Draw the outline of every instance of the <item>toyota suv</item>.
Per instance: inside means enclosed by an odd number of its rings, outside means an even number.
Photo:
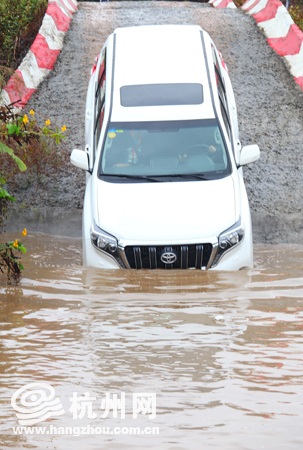
[[[201,27],[194,25],[152,25],[116,29],[107,39],[92,71],[87,94],[85,125],[85,150],[72,150],[71,163],[86,171],[86,187],[83,212],[83,265],[105,268],[160,269],[185,269],[236,270],[253,266],[252,230],[249,205],[243,179],[242,166],[257,160],[260,155],[259,146],[251,145],[242,148],[239,139],[236,105],[227,67],[209,35]]]

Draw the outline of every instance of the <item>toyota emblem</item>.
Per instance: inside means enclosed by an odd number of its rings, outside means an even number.
[[[162,253],[160,258],[163,263],[166,264],[173,264],[177,259],[177,254],[175,252],[171,251],[167,251]]]

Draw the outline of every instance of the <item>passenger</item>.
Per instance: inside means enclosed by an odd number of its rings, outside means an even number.
[[[142,140],[146,131],[144,130],[130,130],[130,135],[132,139],[132,141],[131,145],[127,150],[127,162],[131,164],[131,163],[136,164],[138,161],[138,157],[140,160],[140,154],[142,153],[143,149],[142,144]]]
[[[126,131],[126,140],[124,136],[124,138],[120,145],[123,145],[122,158],[125,158],[124,162],[119,162],[121,163],[114,164],[114,167],[123,167],[128,166],[132,164],[142,164],[145,154],[144,150],[147,148],[144,142],[144,135],[146,134],[146,130],[130,130],[128,135]]]

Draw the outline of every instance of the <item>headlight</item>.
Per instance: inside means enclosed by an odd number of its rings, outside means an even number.
[[[93,245],[97,248],[106,252],[107,253],[114,255],[116,253],[118,245],[117,240],[115,237],[109,234],[102,230],[93,222],[91,229],[91,240]]]
[[[122,259],[119,252],[118,247],[118,242],[116,238],[101,229],[93,222],[90,235],[92,244],[98,249],[102,251],[113,258],[118,264],[122,268],[126,268],[125,264]]]
[[[242,240],[244,236],[244,229],[243,224],[240,217],[237,223],[236,223],[231,227],[219,235],[218,242],[218,247],[216,255],[211,266],[212,267],[216,266],[223,255],[231,249],[239,245]]]

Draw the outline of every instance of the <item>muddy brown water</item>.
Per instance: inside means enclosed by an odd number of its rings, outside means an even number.
[[[22,260],[26,268],[20,286],[8,286],[1,279],[0,294],[1,351],[0,355],[1,449],[129,449],[225,449],[229,450],[282,449],[302,449],[303,377],[302,337],[303,317],[303,246],[282,245],[276,246],[255,245],[255,269],[231,273],[224,272],[180,271],[108,271],[81,267],[81,240],[34,235],[26,238],[28,253]],[[89,425],[93,427],[159,427],[159,435],[14,435],[12,429],[19,422],[9,400],[15,391],[33,381],[52,385],[65,411],[60,417],[51,417],[40,425],[60,427],[77,427]],[[132,415],[132,397],[134,393],[156,393],[156,417],[152,419],[142,413],[135,419]],[[120,395],[125,392],[125,419],[114,417],[111,410],[106,418],[101,418],[101,400],[107,393]],[[74,418],[70,409],[73,392],[80,396],[88,395],[95,398],[92,406],[97,418]]]

